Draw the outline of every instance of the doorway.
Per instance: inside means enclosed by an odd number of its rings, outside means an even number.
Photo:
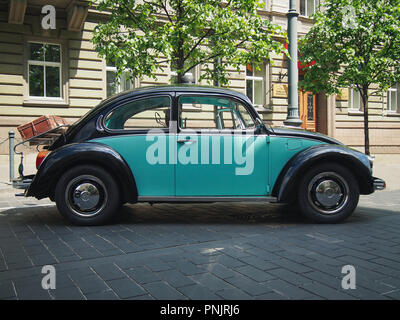
[[[315,132],[317,129],[316,105],[316,100],[317,102],[316,96],[309,92],[299,91],[299,108],[300,118],[302,121],[301,127],[307,130]]]

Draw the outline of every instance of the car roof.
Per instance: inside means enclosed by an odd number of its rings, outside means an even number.
[[[211,86],[184,84],[178,85],[165,85],[149,86],[137,88],[119,93],[105,100],[104,100],[102,104],[107,104],[115,100],[119,100],[126,97],[139,95],[149,93],[175,92],[177,91],[184,92],[196,92],[207,93],[222,94],[226,94],[240,98],[250,103],[250,101],[247,96],[239,92],[230,89],[212,86]]]

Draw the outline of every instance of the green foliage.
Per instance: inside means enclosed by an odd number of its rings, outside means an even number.
[[[227,84],[227,66],[239,70],[240,66],[249,63],[256,65],[270,59],[271,52],[279,53],[284,52],[283,46],[275,37],[286,37],[280,28],[267,20],[262,19],[257,12],[261,5],[259,0],[231,0],[226,3],[219,0],[149,0],[145,1],[125,0],[96,0],[98,10],[111,12],[108,20],[98,25],[94,31],[93,42],[100,55],[115,63],[119,75],[126,70],[132,78],[145,76],[156,78],[156,73],[163,70],[166,65],[177,71],[178,83],[182,76],[192,68],[200,64],[204,66],[205,72],[202,78],[219,81],[223,84]],[[222,62],[218,66],[216,71],[212,66],[216,58],[222,58]]]
[[[400,0],[326,0],[321,10],[314,15],[315,23],[305,38],[300,41],[299,50],[301,54],[300,59],[308,63],[314,60],[315,64],[309,67],[304,79],[300,84],[306,90],[314,92],[338,93],[338,88],[349,87],[357,88],[363,96],[367,97],[369,87],[372,83],[379,85],[379,91],[385,91],[396,82],[400,82]]]

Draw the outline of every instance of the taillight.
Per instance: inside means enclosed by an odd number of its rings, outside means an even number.
[[[37,156],[36,161],[36,168],[38,169],[43,161],[50,152],[51,151],[40,151]]]

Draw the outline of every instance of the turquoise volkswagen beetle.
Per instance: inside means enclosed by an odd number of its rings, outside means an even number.
[[[250,201],[281,202],[297,202],[299,210],[307,217],[319,223],[336,223],[348,217],[357,206],[360,194],[371,194],[375,189],[385,189],[385,181],[372,177],[372,159],[364,154],[349,148],[335,140],[323,135],[297,129],[272,128],[264,125],[248,98],[240,93],[222,88],[192,86],[160,86],[137,89],[114,96],[102,102],[69,128],[66,133],[52,144],[25,194],[39,199],[47,197],[56,202],[58,209],[62,215],[74,224],[85,225],[103,224],[116,214],[123,203]]]

